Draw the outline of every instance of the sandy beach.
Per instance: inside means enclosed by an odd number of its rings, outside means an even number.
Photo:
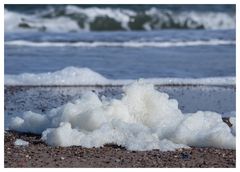
[[[11,167],[114,167],[174,167],[208,167],[225,168],[227,167],[234,168],[236,164],[236,151],[232,150],[211,148],[195,148],[172,151],[162,152],[158,150],[146,151],[129,151],[122,147],[115,145],[106,145],[100,148],[85,148],[77,146],[65,147],[51,147],[42,142],[39,135],[26,134],[7,131],[6,130],[4,138],[4,165],[6,168]],[[14,143],[16,139],[22,139],[29,142],[29,146],[15,146]]]

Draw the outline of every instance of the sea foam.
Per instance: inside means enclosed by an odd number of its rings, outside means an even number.
[[[15,75],[5,74],[4,79],[4,84],[7,85],[93,85],[91,86],[100,85],[126,85],[135,81],[132,79],[109,79],[94,71],[88,68],[81,68],[70,66],[61,70],[53,72],[41,73],[36,74],[32,73],[26,73]],[[157,85],[202,85],[235,85],[235,77],[209,77],[205,78],[151,78],[143,79],[145,82]]]
[[[59,32],[64,32],[77,31],[81,30],[77,24],[76,22],[69,18],[63,16],[63,17],[54,18],[54,19],[41,18],[35,15],[30,15],[19,13],[13,12],[5,9],[4,12],[4,28],[5,32],[12,32],[17,31],[17,32],[26,30],[29,31],[40,31]]]
[[[177,100],[169,98],[168,94],[157,91],[152,84],[148,84],[140,80],[123,87],[124,93],[120,99],[108,98],[103,97],[99,98],[97,94],[93,92],[85,92],[81,98],[51,110],[45,114],[39,114],[29,111],[22,116],[13,117],[9,129],[24,132],[42,134],[42,140],[49,145],[56,146],[70,146],[74,145],[86,147],[99,147],[109,143],[120,145],[129,150],[140,150],[138,151],[157,149],[164,151],[175,150],[179,148],[188,148],[191,146],[224,148],[231,149],[235,149],[235,144],[234,128],[229,128],[227,124],[223,122],[220,114],[208,111],[199,111],[195,113],[183,114],[179,108]]]
[[[153,47],[158,48],[179,47],[200,46],[206,46],[227,45],[234,45],[235,41],[231,40],[211,39],[209,40],[205,40],[185,41],[171,41],[159,42],[153,41],[155,42],[146,41],[148,42],[138,41],[117,42],[37,42],[21,40],[6,41],[4,44],[6,45],[17,46],[38,47],[87,47],[91,48],[98,47],[125,47],[132,48]]]
[[[14,143],[15,146],[28,146],[29,144],[30,143],[21,139],[16,139],[16,141]]]

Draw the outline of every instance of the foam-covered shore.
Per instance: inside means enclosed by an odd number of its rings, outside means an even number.
[[[41,73],[37,74],[31,73],[26,73],[15,75],[5,74],[4,79],[4,84],[7,85],[94,85],[126,85],[131,83],[135,80],[129,79],[120,79],[112,80],[114,79],[109,79],[94,71],[88,68],[67,67],[55,72]],[[235,85],[235,77],[210,77],[206,78],[153,78],[141,79],[145,82],[157,85]]]
[[[130,150],[144,150],[159,149],[163,151],[170,150],[174,150],[178,148],[188,148],[189,146],[206,147],[214,147],[231,149],[235,149],[235,136],[234,126],[230,129],[222,120],[221,114],[208,111],[199,111],[195,113],[183,114],[178,107],[178,101],[169,98],[167,94],[156,91],[151,84],[147,84],[140,81],[128,86],[124,88],[125,92],[121,99],[110,99],[102,97],[100,100],[95,93],[89,92],[82,95],[81,99],[75,100],[57,108],[55,108],[44,114],[30,112],[25,112],[22,117],[14,117],[11,122],[10,129],[24,132],[28,132],[42,134],[42,138],[47,144],[64,146],[79,145],[86,147],[99,147],[105,144],[112,143],[123,146]],[[235,118],[229,120],[234,124]]]

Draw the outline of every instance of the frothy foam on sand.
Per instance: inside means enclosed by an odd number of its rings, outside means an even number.
[[[15,146],[28,146],[29,144],[30,143],[21,139],[16,139],[16,141],[14,143]]]
[[[177,100],[173,99],[169,99],[168,95],[155,90],[153,84],[147,84],[141,81],[138,81],[124,87],[124,93],[121,99],[112,99],[104,97],[99,98],[98,95],[92,92],[87,92],[82,95],[81,99],[76,100],[54,109],[45,114],[39,114],[29,111],[24,113],[22,117],[13,117],[10,123],[10,129],[24,132],[28,132],[42,134],[42,140],[49,145],[58,146],[68,146],[77,145],[90,148],[103,146],[104,144],[111,143],[123,146],[129,150],[145,150],[158,149],[162,151],[174,150],[180,148],[189,148],[189,146],[214,147],[219,148],[235,149],[235,129],[232,133],[228,125],[223,122],[220,114],[213,112],[208,112],[199,111],[195,113],[183,114],[179,108]]]

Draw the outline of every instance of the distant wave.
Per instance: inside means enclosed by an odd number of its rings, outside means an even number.
[[[5,32],[28,30],[58,32],[67,32],[90,31],[110,31],[123,30],[127,31],[132,30],[148,30],[171,29],[235,29],[235,14],[224,12],[215,12],[187,11],[177,12],[169,10],[158,9],[153,7],[142,11],[136,11],[128,9],[114,8],[102,8],[96,7],[82,8],[72,5],[68,5],[61,9],[53,8],[34,14],[27,14],[10,11],[5,9],[4,13],[5,21]]]
[[[124,85],[129,84],[135,81],[131,79],[117,79],[115,80],[106,78],[100,74],[91,70],[92,69],[86,68],[68,67],[61,70],[54,72],[43,73],[37,74],[29,73],[25,73],[17,75],[13,75],[5,74],[5,85],[94,85]],[[159,85],[235,85],[235,77],[211,77],[207,78],[199,78],[195,79],[189,78],[152,78],[142,79],[144,82]]]
[[[172,41],[158,42],[144,41],[146,42],[141,41],[137,41],[117,42],[67,42],[36,42],[21,40],[6,41],[4,45],[24,46],[37,47],[63,47],[67,46],[72,47],[129,47],[133,48],[150,47],[173,47],[194,46],[199,46],[220,45],[230,45],[235,44],[235,41],[229,40],[211,39],[209,40],[205,40],[185,41]]]

